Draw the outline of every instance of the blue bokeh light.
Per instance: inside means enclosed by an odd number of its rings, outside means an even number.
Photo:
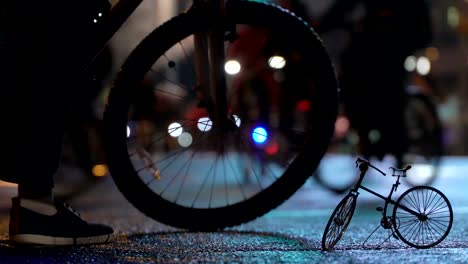
[[[257,143],[263,143],[267,140],[268,136],[268,132],[262,127],[257,127],[253,130],[252,135],[252,139]]]

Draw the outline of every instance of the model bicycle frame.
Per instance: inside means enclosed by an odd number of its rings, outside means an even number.
[[[366,191],[376,196],[385,201],[383,208],[377,208],[378,210],[383,212],[383,220],[387,215],[387,209],[389,204],[396,205],[396,202],[392,199],[393,193],[397,191],[397,189],[400,184],[400,177],[406,177],[406,171],[412,167],[409,165],[403,169],[397,169],[390,167],[393,171],[392,176],[397,177],[397,178],[390,191],[387,197],[384,196],[362,185],[363,179],[370,166],[376,170],[384,176],[387,174],[385,173],[368,162],[358,159],[356,162],[356,166],[359,167],[360,172],[359,179],[356,185],[350,192],[356,195],[359,194],[358,190],[361,189]],[[419,218],[424,219],[428,217],[418,212],[411,209],[403,205],[399,206],[407,212],[416,216]],[[386,224],[383,227],[387,229],[392,227]]]
[[[322,240],[322,250],[331,250],[341,238],[347,227],[354,213],[357,198],[359,194],[358,190],[362,189],[385,201],[384,207],[378,207],[377,210],[382,212],[382,217],[379,225],[364,242],[381,226],[385,229],[391,229],[391,235],[384,242],[393,237],[401,240],[408,245],[417,248],[428,248],[436,245],[442,241],[448,234],[451,228],[453,220],[453,213],[450,203],[443,193],[433,187],[423,186],[417,186],[410,189],[403,193],[396,201],[391,198],[400,184],[400,177],[406,177],[406,173],[412,166],[407,166],[402,169],[396,169],[392,167],[392,175],[396,180],[391,189],[387,197],[380,194],[362,185],[364,177],[370,167],[374,169],[385,176],[385,173],[365,160],[358,158],[356,161],[356,167],[359,167],[360,173],[359,180],[349,193],[338,205],[329,220],[325,229]],[[392,216],[387,216],[388,204],[392,204],[394,207]]]

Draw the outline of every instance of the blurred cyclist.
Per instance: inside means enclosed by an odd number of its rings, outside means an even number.
[[[358,131],[360,141],[361,153],[367,157],[374,156],[381,159],[386,154],[392,154],[399,158],[405,153],[407,146],[407,139],[404,118],[404,113],[406,96],[405,89],[406,72],[403,66],[406,58],[417,50],[429,44],[431,36],[429,16],[429,9],[424,0],[336,0],[324,15],[321,20],[318,27],[320,32],[325,32],[338,28],[345,28],[350,29],[350,43],[341,56],[340,66],[341,94],[345,111],[350,120],[351,126]],[[351,28],[349,20],[353,22]]]

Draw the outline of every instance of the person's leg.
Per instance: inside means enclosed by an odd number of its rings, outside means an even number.
[[[48,16],[33,6],[29,9],[25,7],[28,3],[13,1],[8,1],[3,8],[3,33],[5,41],[2,56],[3,65],[2,78],[5,103],[2,107],[2,114],[7,122],[3,137],[8,156],[5,161],[2,178],[10,179],[19,184],[19,196],[35,198],[51,198],[53,183],[53,177],[58,167],[60,157],[65,118],[66,101],[58,94],[60,90],[60,79],[56,70],[57,60],[53,57],[52,32],[49,26],[50,20],[42,18],[41,15]]]
[[[396,158],[402,157],[406,151],[407,147],[407,132],[405,119],[406,99],[405,75],[406,73],[403,67],[404,59],[398,59],[398,55],[393,58],[389,56],[385,58],[386,63],[382,69],[380,85],[379,94],[381,98],[383,110],[382,113],[382,124],[381,122],[383,143],[388,154],[392,155]]]
[[[38,198],[52,200],[53,177],[59,165],[67,108],[67,99],[63,96],[67,88],[64,84],[61,70],[66,65],[60,65],[60,55],[55,42],[56,37],[50,16],[51,12],[46,10],[50,6],[12,1],[6,10],[7,22],[7,37],[10,60],[8,91],[11,104],[10,111],[4,113],[9,115],[10,124],[8,133],[12,136],[8,142],[13,145],[11,154],[14,162],[10,165],[11,173],[16,175],[19,186],[19,197]]]
[[[68,206],[53,199],[53,178],[59,166],[70,98],[74,92],[74,86],[77,82],[80,69],[79,56],[71,46],[73,40],[69,31],[60,32],[60,27],[67,27],[66,19],[56,14],[56,10],[62,10],[58,5],[60,1],[39,2],[35,1],[12,1],[5,4],[4,10],[7,32],[7,65],[2,66],[8,74],[3,74],[6,94],[9,101],[8,108],[3,106],[2,114],[7,116],[7,148],[9,157],[1,178],[18,183],[18,197],[13,198],[10,214],[9,236],[12,242],[26,244],[57,245],[89,244],[107,242],[113,232],[112,228],[103,225],[87,223]]]

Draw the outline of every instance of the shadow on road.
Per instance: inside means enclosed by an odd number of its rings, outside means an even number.
[[[203,263],[216,262],[253,262],[257,260],[274,259],[280,260],[286,258],[290,260],[295,259],[315,262],[319,260],[323,254],[317,247],[311,248],[312,242],[304,239],[277,233],[248,231],[195,232],[175,231],[177,232],[163,232],[143,234],[136,234],[129,236],[122,234],[118,235],[113,243],[89,246],[39,247],[24,247],[12,245],[5,239],[0,240],[0,263],[36,263],[36,261],[46,263],[170,263],[199,262]]]

